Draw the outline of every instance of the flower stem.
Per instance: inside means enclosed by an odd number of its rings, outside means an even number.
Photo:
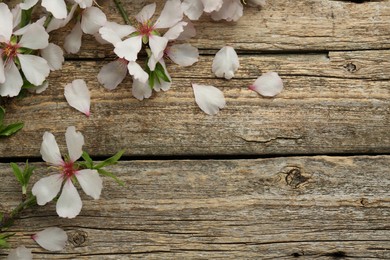
[[[34,205],[36,205],[36,197],[32,195],[23,201],[15,208],[9,214],[5,214],[1,220],[0,218],[0,230],[4,228],[6,228],[10,227],[15,219],[20,215],[22,211]]]
[[[122,17],[126,23],[126,24],[131,25],[131,22],[129,18],[127,13],[123,7],[123,6],[120,0],[114,0],[115,4],[117,8],[121,14]]]

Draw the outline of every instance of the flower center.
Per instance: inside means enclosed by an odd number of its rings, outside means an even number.
[[[20,46],[19,46],[16,44],[9,43],[4,45],[6,46],[4,48],[3,46],[2,54],[6,59],[6,61],[8,61],[12,60],[17,56],[18,50]]]
[[[151,27],[148,21],[147,23],[141,24],[138,29],[138,32],[142,35],[144,35],[149,36],[154,29],[152,25]]]
[[[74,163],[71,161],[67,161],[69,162],[65,162],[62,167],[62,174],[65,180],[70,178],[76,173],[77,169],[75,167]]]

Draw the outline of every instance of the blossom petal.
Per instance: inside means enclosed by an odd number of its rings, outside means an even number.
[[[142,47],[142,36],[136,36],[127,39],[124,41],[118,42],[115,46],[114,53],[120,58],[124,58],[129,61],[136,61],[137,59],[138,54]]]
[[[169,74],[166,67],[165,63],[163,59],[162,58],[159,62],[162,66],[164,69],[164,71],[170,81],[171,82],[169,82],[162,80],[157,80],[157,78],[155,78],[154,87],[153,89],[158,92],[159,91],[161,90],[165,91],[169,90],[172,84],[172,79]]]
[[[46,32],[44,27],[39,24],[35,23],[30,25],[29,25],[27,29],[23,34],[19,42],[19,46],[23,47],[36,50],[37,49],[43,49],[47,47],[49,43],[48,40],[50,35]]]
[[[150,55],[149,60],[148,58],[148,62],[147,64],[150,70],[153,71],[154,71],[158,62],[158,60],[153,56],[155,55]]]
[[[50,251],[60,251],[64,249],[66,245],[66,243],[68,239],[67,233],[62,229],[57,227],[49,227],[39,232],[32,236],[33,240],[36,242],[43,248]]]
[[[46,30],[48,33],[54,30],[56,30],[62,27],[63,27],[72,19],[76,9],[78,6],[79,5],[75,4],[71,7],[71,9],[69,13],[65,19],[52,19],[46,29]]]
[[[204,7],[202,2],[200,1],[202,0],[184,0],[181,6],[182,9],[187,17],[192,20],[198,20],[203,13],[203,9]]]
[[[103,12],[103,11],[96,7],[89,7],[84,10],[83,13],[81,21],[81,28],[84,33],[89,34],[94,34],[98,32],[99,30],[107,21],[106,15]]]
[[[186,26],[183,27],[183,31],[176,40],[188,40],[196,36],[196,30],[194,24],[190,21],[188,21]]]
[[[14,29],[17,29],[19,27],[22,17],[22,10],[20,6],[22,4],[20,4],[16,5],[11,11],[13,16],[13,25]]]
[[[223,93],[218,89],[212,86],[200,85],[196,84],[192,84],[193,89],[195,96],[195,100],[198,105],[205,113],[210,115],[214,115],[218,113],[220,109],[224,108],[226,104]]]
[[[223,19],[227,21],[236,21],[243,16],[243,6],[240,0],[225,0],[223,3],[222,7],[217,11],[216,11],[211,14],[211,18],[214,20],[221,20]]]
[[[19,5],[22,10],[27,10],[31,8],[32,7],[37,4],[38,0],[26,0],[22,2]]]
[[[99,199],[101,192],[103,187],[102,180],[99,174],[96,170],[85,169],[83,170],[77,171],[75,175],[80,185],[85,193],[95,199]]]
[[[217,77],[225,77],[226,79],[230,79],[233,77],[239,66],[239,60],[237,55],[235,51],[232,47],[228,46],[226,46],[217,52],[213,61],[212,68],[213,74],[214,72]]]
[[[37,85],[34,89],[33,87],[32,90],[35,91],[35,93],[39,94],[43,92],[48,88],[49,84],[49,82],[48,81],[44,81],[44,83],[42,85],[38,86]]]
[[[54,136],[53,134],[49,132],[45,132],[43,136],[43,143],[42,141],[40,152],[44,161],[56,166],[60,166],[63,162],[60,151]]]
[[[128,70],[131,76],[132,74],[133,78],[144,83],[146,83],[147,82],[149,77],[148,73],[145,72],[139,64],[133,61],[130,61],[128,64]]]
[[[167,0],[165,4],[160,16],[156,22],[154,26],[154,28],[158,29],[161,28],[169,28],[173,26],[179,22],[183,19],[183,13],[181,7],[181,1],[179,0]]]
[[[282,80],[276,72],[269,72],[262,74],[254,83],[254,84],[249,87],[250,89],[255,91],[262,95],[262,96],[271,97],[275,96],[280,93],[283,89],[283,82]]]
[[[47,61],[49,66],[52,71],[61,69],[64,61],[64,53],[62,49],[57,45],[52,43],[48,43],[50,44],[45,48],[41,50],[41,56]]]
[[[123,81],[127,74],[127,61],[126,61],[122,59],[118,59],[114,61],[107,64],[103,66],[99,73],[97,77],[100,84],[102,84],[106,89],[111,90],[115,89],[119,84]]]
[[[2,58],[0,58],[0,84],[3,84],[4,83],[6,79],[5,78],[4,63]],[[0,57],[2,57],[2,53],[0,50]]]
[[[32,254],[31,249],[28,249],[24,246],[20,246],[15,249],[11,251],[7,257],[7,260],[31,260],[33,259],[33,255]]]
[[[48,76],[50,72],[50,68],[46,60],[38,56],[32,55],[23,55],[19,54],[18,56],[21,66],[21,68],[27,80],[34,85],[37,86],[41,85],[45,80]]]
[[[175,44],[177,45],[173,45],[167,50],[167,54],[170,59],[175,63],[181,66],[190,66],[197,62],[199,57],[199,53],[198,49],[189,44]]]
[[[156,7],[156,3],[151,3],[153,4],[146,5],[135,17],[138,22],[143,24],[147,22],[153,15],[155,11]]]
[[[168,30],[163,36],[167,39],[171,41],[176,39],[184,32],[184,28],[187,24],[187,22],[182,21],[180,22],[179,22]]]
[[[65,183],[61,194],[57,202],[56,207],[57,214],[61,217],[66,218],[73,218],[77,216],[80,212],[82,207],[82,203],[81,199],[77,190],[70,179],[68,179]]]
[[[5,66],[4,71],[5,79],[4,83],[0,84],[0,95],[3,96],[8,96],[12,97],[18,95],[23,85],[23,80],[21,75],[18,69],[14,63],[15,62],[10,62]]]
[[[70,106],[74,107],[74,108],[88,116],[90,115],[90,93],[84,80],[80,79],[76,79],[78,80],[75,80],[71,83],[65,86],[65,97]]]
[[[103,39],[110,43],[114,45],[117,43],[122,41],[122,38],[136,31],[137,30],[133,27],[128,25],[121,25],[114,22],[107,22],[104,26],[99,29],[99,32]]]
[[[222,6],[223,4],[223,0],[201,0],[203,4],[204,8],[204,12],[210,13],[214,11],[218,11]]]
[[[35,183],[32,189],[32,193],[35,197],[36,195],[38,205],[44,205],[54,199],[60,191],[63,180],[61,174],[55,174],[41,179]]]
[[[75,0],[75,2],[79,4],[80,8],[84,9],[92,6],[93,2],[93,0]]]
[[[0,3],[0,15],[1,19],[0,28],[0,42],[2,42],[9,41],[11,37],[13,29],[13,16],[10,10],[6,4],[2,3]]]
[[[82,134],[82,133],[76,131],[75,127],[73,126],[69,126],[71,127],[68,127],[65,134],[66,142],[70,159],[73,162],[77,161],[81,156],[83,151],[82,152],[82,147],[84,144],[84,138]]]
[[[157,60],[159,60],[163,57],[164,51],[167,45],[168,41],[169,40],[164,37],[156,36],[157,35],[153,35],[149,36],[149,45],[152,52],[154,56]]]
[[[133,80],[132,89],[132,93],[134,97],[141,101],[146,98],[149,98],[152,94],[152,90],[148,83],[144,83],[135,79]]]
[[[67,35],[64,41],[64,49],[69,53],[75,54],[76,53],[80,50],[81,45],[82,33],[81,26],[80,22],[77,22],[75,26],[73,28],[70,34]]]
[[[46,10],[53,14],[54,17],[58,19],[65,19],[67,16],[67,10],[66,3],[63,1],[65,0],[42,0],[42,6],[46,8]]]

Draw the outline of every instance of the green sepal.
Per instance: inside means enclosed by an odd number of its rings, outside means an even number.
[[[159,61],[156,65],[156,67],[154,71],[156,74],[158,79],[161,79],[166,82],[171,82],[171,81],[167,75],[164,68],[160,62]]]
[[[14,134],[23,128],[24,125],[25,124],[20,122],[18,123],[11,124],[7,126],[0,126],[0,136],[2,136],[6,137],[10,136]]]
[[[122,156],[125,151],[126,150],[121,150],[118,152],[113,156],[107,159],[102,162],[101,162],[95,166],[94,165],[94,169],[100,169],[100,168],[112,165],[117,164],[118,161]]]
[[[124,186],[125,186],[125,183],[122,181],[112,173],[102,169],[97,169],[98,173],[105,176],[113,178],[119,185]]]
[[[83,163],[84,166],[89,169],[93,169],[93,161],[87,152],[83,151],[82,156],[82,157],[85,161],[85,163]]]

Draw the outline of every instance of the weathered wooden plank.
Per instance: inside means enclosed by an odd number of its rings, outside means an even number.
[[[49,89],[42,94],[10,101],[6,106],[8,113],[8,122],[20,120],[27,124],[20,134],[0,142],[0,157],[27,156],[39,157],[39,149],[44,131],[52,131],[60,141],[67,126],[74,125],[86,135],[86,148],[92,155],[105,155],[114,153],[120,148],[126,149],[126,155],[218,155],[291,154],[355,153],[388,153],[390,149],[390,108],[389,67],[389,51],[370,51],[366,52],[331,52],[328,58],[323,54],[301,55],[289,55],[241,56],[242,65],[235,80],[230,81],[215,79],[210,70],[212,56],[202,56],[200,62],[189,70],[169,65],[174,81],[172,89],[168,92],[155,94],[151,99],[140,102],[131,96],[131,82],[129,78],[115,91],[109,92],[97,84],[96,76],[104,61],[72,61],[66,63],[63,70],[52,74]],[[205,115],[195,104],[190,82],[215,85],[224,91],[228,107],[215,117]],[[89,119],[68,106],[63,95],[63,86],[77,78],[85,78],[92,92],[92,114]],[[270,70],[278,71],[284,80],[286,89],[275,99],[262,98],[247,88],[260,73]],[[348,71],[349,66],[356,66],[356,70]]]
[[[284,0],[274,0],[268,2],[264,8],[260,10],[256,8],[245,8],[245,14],[237,23],[222,23],[212,22],[210,18],[206,16],[199,21],[195,23],[198,33],[196,39],[192,40],[193,44],[201,49],[218,49],[225,45],[232,45],[238,50],[275,51],[285,51],[332,50],[351,50],[390,49],[390,44],[388,37],[390,33],[390,1],[366,1],[360,4],[347,1],[299,0],[294,1]],[[72,55],[69,57],[104,57],[108,55],[112,55],[111,48],[97,44],[92,37],[84,37],[82,51],[76,56]],[[165,1],[139,0],[121,0],[130,15],[135,15],[144,5],[154,2],[158,2],[160,8]],[[113,1],[105,1],[101,3],[110,20],[124,23],[115,7]],[[64,31],[56,32],[53,39],[61,43],[65,36]]]
[[[119,187],[112,181],[104,178],[104,188],[101,199],[97,201],[90,200],[83,196],[84,206],[80,216],[75,219],[60,219],[55,216],[54,204],[28,211],[11,231],[16,233],[11,242],[15,245],[25,245],[32,248],[38,259],[126,259],[131,257],[181,259],[230,259],[245,258],[268,259],[291,259],[297,257],[305,259],[331,259],[345,257],[349,259],[390,259],[389,197],[390,174],[389,170],[390,156],[322,157],[296,157],[250,160],[142,161],[122,162],[112,170],[119,173],[120,178],[126,183],[126,187]],[[62,226],[71,237],[65,250],[57,254],[49,254],[32,242],[29,236],[38,230],[54,225]],[[1,164],[0,204],[3,209],[16,205],[18,201],[18,188],[8,165]],[[44,170],[39,172],[34,181],[46,174]]]

